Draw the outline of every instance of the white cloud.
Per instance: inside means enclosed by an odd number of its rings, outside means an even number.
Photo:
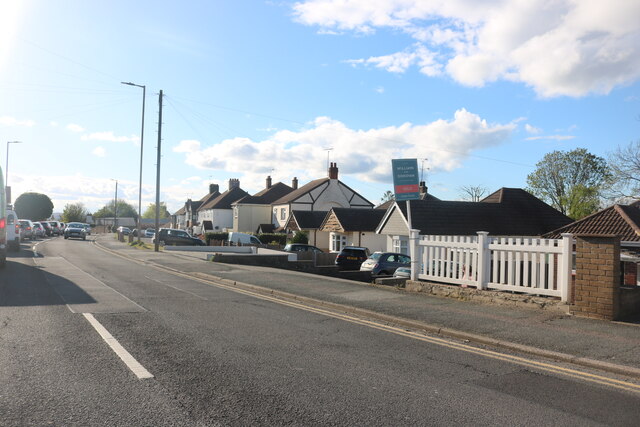
[[[18,126],[33,127],[36,123],[35,121],[28,119],[24,119],[20,120],[10,116],[0,116],[0,125],[7,126]]]
[[[385,88],[381,86],[379,86],[375,88],[374,91],[380,94],[384,93],[385,92]]]
[[[99,146],[93,149],[92,154],[98,157],[104,157],[106,156],[106,152],[105,148]]]
[[[352,175],[357,179],[372,182],[389,182],[391,174],[390,158],[428,158],[432,169],[451,170],[460,166],[465,159],[475,151],[505,143],[516,128],[515,124],[489,124],[477,115],[460,108],[449,121],[443,119],[421,125],[414,125],[410,123],[378,129],[358,130],[350,129],[342,122],[326,117],[319,117],[306,129],[299,131],[280,130],[267,139],[256,141],[246,138],[232,138],[204,148],[195,140],[183,141],[172,151],[184,153],[187,164],[202,169],[219,169],[242,177],[242,181],[249,185],[262,182],[269,173],[275,181],[280,180],[287,183],[296,175],[301,181],[325,176],[327,156],[323,147],[333,147],[330,160],[338,163],[341,173]]]
[[[542,129],[535,127],[529,124],[525,124],[525,131],[528,133],[533,134],[537,134],[542,132]]]
[[[57,127],[59,126],[58,122],[54,121],[50,121],[49,125],[53,127]]]
[[[570,140],[575,138],[575,136],[571,135],[548,135],[544,136],[536,136],[524,138],[527,140],[555,140],[559,141],[566,140]]]
[[[69,124],[65,127],[69,130],[73,132],[83,132],[85,129],[79,125],[75,124]]]
[[[354,65],[371,65],[394,73],[403,72],[416,65],[425,75],[434,76],[444,72],[463,85],[478,86],[497,80],[520,81],[531,87],[541,96],[582,96],[592,93],[606,94],[616,87],[640,80],[640,2],[635,0],[547,0],[543,2],[535,0],[489,0],[480,2],[476,0],[349,0],[308,0],[295,3],[293,7],[295,19],[302,24],[318,27],[322,32],[372,34],[379,29],[389,29],[401,31],[413,38],[416,43],[399,52],[348,61]]]
[[[117,136],[111,131],[107,131],[105,132],[98,132],[82,135],[81,138],[83,141],[96,140],[100,141],[117,142],[139,142],[139,137],[134,135],[128,137],[126,136]]]

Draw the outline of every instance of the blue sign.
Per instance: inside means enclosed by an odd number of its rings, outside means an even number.
[[[395,199],[398,201],[419,199],[419,174],[418,170],[417,159],[392,159],[392,168]]]

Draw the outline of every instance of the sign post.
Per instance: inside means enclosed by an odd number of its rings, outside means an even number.
[[[412,225],[410,201],[419,199],[419,177],[417,159],[392,159],[392,164],[394,191],[396,202],[401,201],[406,201],[407,217],[409,231],[411,252],[411,280],[416,280],[417,274],[417,246],[416,242],[418,231],[412,229]]]

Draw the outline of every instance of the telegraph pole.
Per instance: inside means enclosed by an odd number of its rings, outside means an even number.
[[[159,108],[158,131],[157,154],[156,187],[155,226],[156,233],[155,234],[155,246],[154,251],[157,252],[159,251],[159,229],[160,221],[159,223],[160,207],[160,188],[161,142],[162,116],[163,98],[163,92],[161,89],[159,92]]]

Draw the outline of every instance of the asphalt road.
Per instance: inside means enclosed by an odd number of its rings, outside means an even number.
[[[37,244],[37,258],[24,244],[21,253],[10,256],[6,270],[0,273],[0,426],[28,425],[324,425],[637,425],[640,414],[640,389],[595,382],[590,373],[565,375],[562,366],[517,364],[454,341],[437,342],[360,319],[338,316],[225,289],[122,259],[105,252],[88,241],[53,239]],[[127,352],[154,377],[139,379],[88,321],[93,318],[100,323]]]

